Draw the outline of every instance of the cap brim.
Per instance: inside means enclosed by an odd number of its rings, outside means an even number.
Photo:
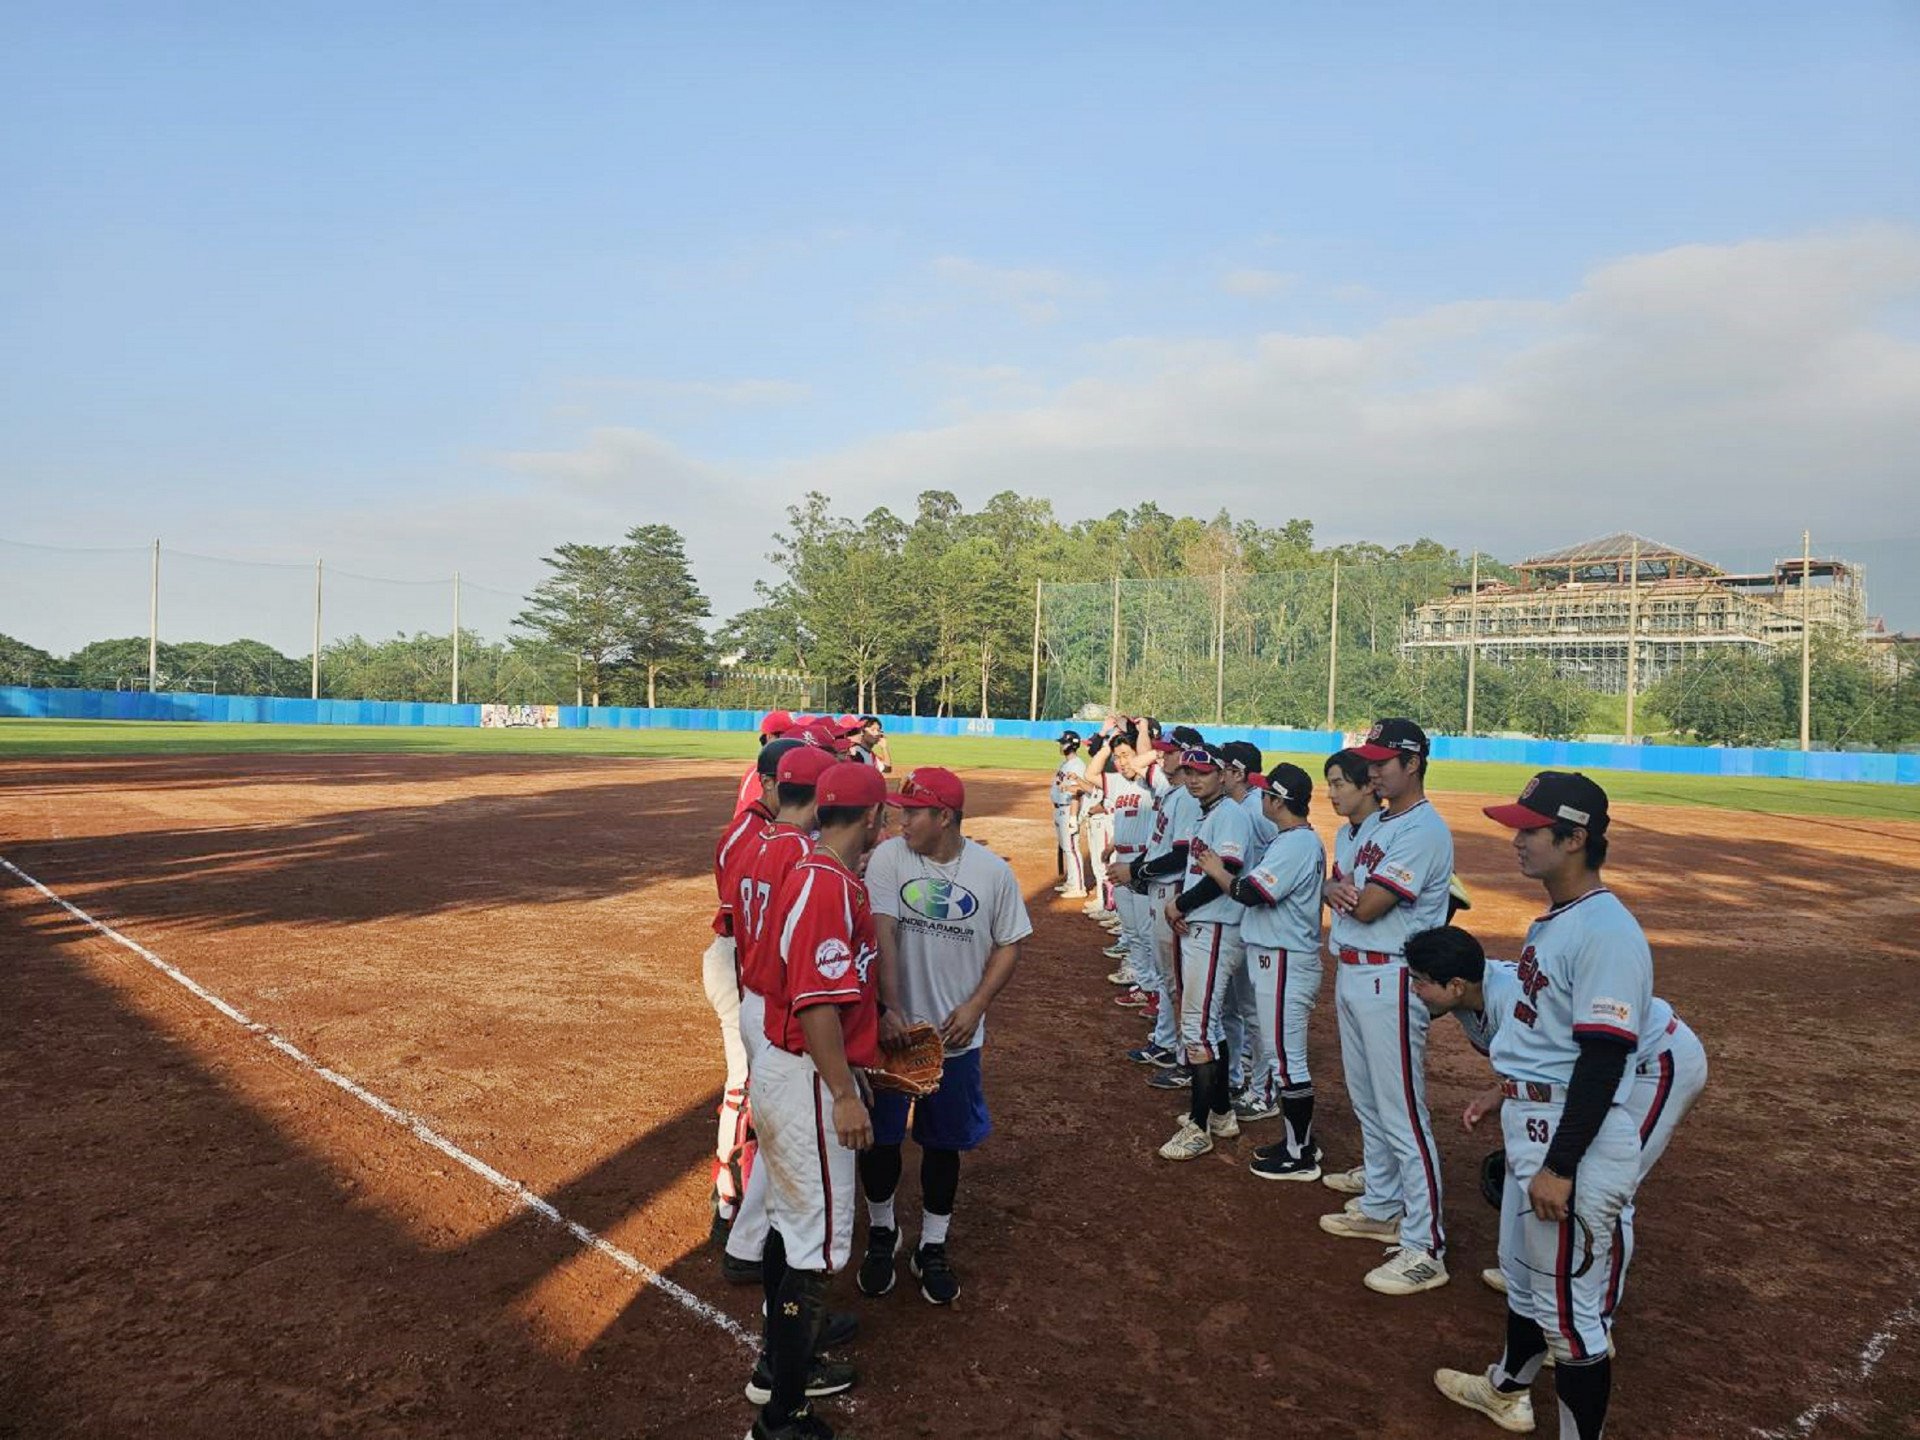
[[[939,801],[917,797],[910,797],[897,794],[890,794],[885,801],[886,805],[902,808],[943,808]]]
[[[1406,753],[1412,753],[1389,747],[1370,745],[1362,745],[1354,748],[1354,753],[1368,762],[1384,762]]]
[[[1483,813],[1498,823],[1511,829],[1520,830],[1548,827],[1556,823],[1556,817],[1540,813],[1518,803],[1484,807]]]

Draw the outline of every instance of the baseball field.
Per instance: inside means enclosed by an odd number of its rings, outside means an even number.
[[[745,738],[651,732],[368,731],[0,721],[0,1436],[741,1436],[760,1293],[724,1284],[706,1238],[708,1166],[723,1058],[698,975],[712,905],[711,848],[752,748]],[[966,1293],[946,1312],[903,1285],[876,1303],[837,1280],[834,1304],[860,1312],[859,1389],[828,1406],[855,1437],[1480,1436],[1498,1432],[1434,1392],[1431,1371],[1495,1358],[1503,1304],[1474,1277],[1494,1260],[1494,1218],[1474,1182],[1488,1139],[1464,1135],[1456,1116],[1485,1069],[1449,1021],[1435,1027],[1429,1089],[1443,1151],[1453,1283],[1431,1295],[1389,1300],[1360,1285],[1378,1251],[1316,1228],[1340,1198],[1318,1186],[1260,1184],[1244,1166],[1271,1123],[1187,1166],[1156,1159],[1176,1105],[1118,1055],[1139,1025],[1111,1001],[1099,931],[1056,895],[1044,744],[896,739],[895,764],[953,764],[969,783],[968,833],[1012,859],[1037,925],[1013,985],[994,1008],[986,1064],[997,1134],[967,1162],[950,1247]],[[1920,1240],[1912,1117],[1920,1065],[1920,793],[1886,787],[1602,776],[1615,799],[1611,880],[1654,941],[1657,987],[1702,1036],[1713,1067],[1706,1092],[1639,1197],[1639,1246],[1620,1315],[1612,1435],[1648,1437],[1920,1435]],[[1480,806],[1518,791],[1517,771],[1440,764],[1433,779],[1488,951],[1510,956],[1541,898]],[[1357,1159],[1327,993],[1312,1048],[1329,1160]]]

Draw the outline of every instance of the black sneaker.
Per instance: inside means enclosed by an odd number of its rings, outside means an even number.
[[[857,1383],[857,1374],[850,1364],[816,1358],[808,1377],[805,1393],[809,1399],[835,1395],[850,1389]],[[772,1375],[764,1353],[760,1358],[745,1389],[745,1398],[754,1405],[763,1406],[769,1403],[772,1393]]]
[[[1271,1180],[1314,1181],[1321,1179],[1322,1171],[1316,1155],[1310,1150],[1295,1157],[1282,1145],[1257,1149],[1248,1169],[1257,1177]],[[1268,1155],[1267,1151],[1279,1151]]]
[[[856,1277],[857,1288],[870,1298],[879,1298],[889,1293],[896,1283],[895,1259],[901,1247],[901,1239],[897,1229],[884,1227],[870,1227],[866,1252]]]
[[[835,1432],[808,1407],[799,1410],[783,1424],[769,1425],[764,1418],[756,1419],[747,1440],[834,1440]]]
[[[837,1311],[827,1311],[816,1348],[823,1351],[842,1348],[856,1338],[860,1329],[858,1317],[851,1312]]]
[[[1185,1089],[1191,1087],[1191,1072],[1184,1064],[1168,1069],[1156,1069],[1155,1073],[1149,1077],[1146,1083],[1152,1088],[1167,1090]]]
[[[934,1305],[950,1305],[960,1294],[960,1284],[946,1257],[945,1244],[922,1244],[914,1253],[909,1265],[913,1275],[920,1280],[923,1297]]]
[[[760,1284],[762,1279],[762,1262],[738,1259],[729,1253],[723,1253],[721,1267],[723,1279],[732,1284]]]

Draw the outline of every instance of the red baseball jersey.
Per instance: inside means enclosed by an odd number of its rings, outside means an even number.
[[[739,871],[753,856],[759,841],[772,821],[772,817],[757,801],[735,816],[716,842],[714,869],[718,906],[712,927],[717,935],[738,937],[733,906],[739,894]]]
[[[770,913],[789,873],[814,850],[810,835],[792,824],[776,821],[762,836],[740,874],[735,899],[737,953],[742,983],[766,999],[770,1008],[785,1002],[785,968],[779,952],[778,933],[770,922]]]
[[[757,762],[755,766],[751,766],[743,777],[736,798],[735,814],[737,816],[749,808],[761,802],[762,794]]]
[[[838,1007],[848,1063],[859,1068],[879,1063],[877,948],[870,905],[864,885],[826,847],[816,847],[788,876],[776,898],[772,921],[778,952],[785,966],[785,1002],[767,1006],[766,1027],[769,1041],[792,1054],[805,1054],[805,1040],[798,1013],[817,1005]]]

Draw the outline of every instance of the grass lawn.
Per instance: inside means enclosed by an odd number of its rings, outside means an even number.
[[[746,761],[753,752],[753,736],[727,733],[656,730],[554,730],[415,727],[287,726],[185,722],[60,721],[0,719],[0,761],[68,756],[179,754],[313,753],[536,754],[579,756],[706,758]],[[1614,801],[1696,806],[1770,813],[1920,820],[1920,787],[1781,780],[1654,775],[1620,771],[1596,771]],[[889,741],[896,768],[920,764],[1050,771],[1059,759],[1053,746],[1045,741],[897,736]],[[1532,772],[1522,766],[1441,762],[1434,771],[1434,790],[1515,795]],[[1318,777],[1323,756],[1267,755],[1268,764],[1290,758]]]

